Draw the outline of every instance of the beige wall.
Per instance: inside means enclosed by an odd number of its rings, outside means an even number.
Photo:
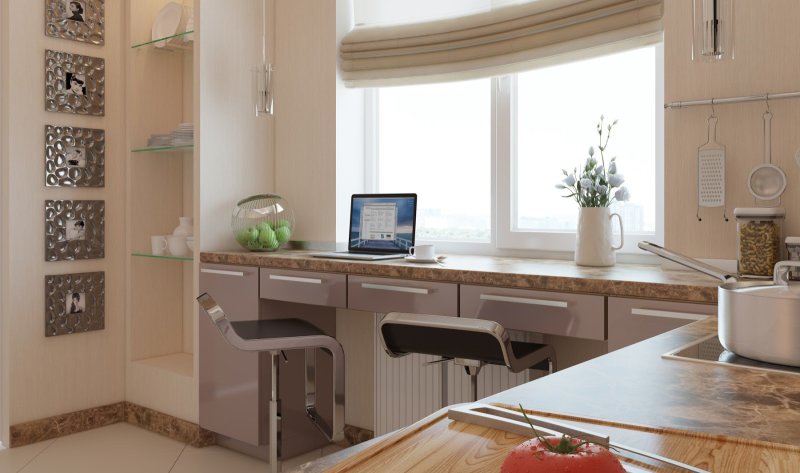
[[[8,224],[0,238],[6,251],[1,270],[7,283],[3,290],[3,331],[8,343],[6,348],[8,377],[3,387],[8,390],[9,423],[12,424],[124,400],[124,200],[123,67],[124,36],[121,2],[106,2],[106,45],[98,46],[47,37],[43,34],[44,1],[8,0],[8,25],[2,27],[8,39],[9,90],[7,139],[3,144],[8,167],[3,169],[4,200]],[[85,189],[44,188],[43,130],[45,123],[104,128],[106,132],[106,187]],[[44,262],[43,208],[45,199],[100,199],[106,201],[106,255],[104,259],[69,262]],[[106,117],[90,117],[44,112],[44,49],[59,50],[106,58]],[[44,278],[46,274],[59,274],[89,271],[106,271],[105,330],[51,338],[44,338]]]
[[[702,209],[703,222],[696,220],[697,147],[706,142],[706,121],[711,107],[699,107],[665,111],[665,242],[667,246],[694,256],[711,258],[734,259],[736,255],[736,225],[732,215],[734,207],[752,207],[754,201],[747,189],[746,180],[751,169],[763,161],[762,115],[766,109],[763,101],[742,104],[717,106],[718,124],[717,141],[726,145],[727,201],[729,222],[724,223],[720,209]],[[748,0],[735,2],[735,60],[715,63],[691,62],[691,1],[665,1],[665,102],[793,91],[800,91],[800,55],[796,52],[800,41],[800,31],[795,24],[800,15],[800,3],[795,0]],[[788,185],[782,204],[787,210],[786,228],[789,235],[800,235],[800,217],[797,210],[800,199],[800,170],[793,158],[800,144],[800,100],[792,99],[771,102],[770,107],[773,114],[772,160],[787,173]]]

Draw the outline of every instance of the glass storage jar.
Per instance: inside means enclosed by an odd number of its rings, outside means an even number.
[[[800,261],[800,237],[787,237],[785,241],[789,261]],[[800,281],[800,271],[796,270],[791,271],[789,276],[790,280],[796,281]]]
[[[738,271],[741,276],[764,278],[771,278],[775,264],[781,260],[783,222],[785,218],[785,210],[781,208],[738,208],[733,211],[737,222],[738,252]]]

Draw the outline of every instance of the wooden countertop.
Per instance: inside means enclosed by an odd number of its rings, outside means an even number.
[[[533,413],[571,421],[594,420],[610,429],[632,425],[655,435],[682,432],[702,434],[717,438],[747,439],[746,444],[758,446],[779,457],[791,454],[796,462],[800,447],[800,375],[771,372],[697,362],[663,359],[660,355],[716,333],[716,318],[708,318],[486,398],[480,402],[514,406],[520,404]],[[347,461],[373,445],[399,434],[389,434],[383,438],[350,448],[300,467],[297,471],[307,473],[319,472]],[[734,454],[725,459],[727,467],[713,471],[740,471]],[[753,471],[776,471],[767,466]]]
[[[244,265],[286,269],[341,273],[403,279],[413,279],[455,283],[595,294],[614,296],[707,303],[716,303],[718,280],[695,272],[683,271],[664,271],[658,265],[622,264],[605,268],[580,267],[571,261],[504,257],[458,255],[448,256],[444,265],[411,263],[403,260],[395,260],[372,262],[318,258],[312,257],[308,251],[282,250],[274,252],[203,252],[200,256],[200,262],[233,265]]]

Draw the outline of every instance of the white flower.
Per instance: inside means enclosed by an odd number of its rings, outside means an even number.
[[[564,186],[565,185],[570,187],[575,185],[576,181],[576,179],[574,175],[570,175],[563,179]]]
[[[604,169],[602,165],[600,165],[595,168],[594,172],[596,176],[601,176],[603,173]]]
[[[581,188],[587,190],[591,190],[593,189],[593,185],[592,181],[588,178],[584,178],[580,180],[580,184]]]
[[[564,189],[567,187],[562,184],[557,184],[556,183],[555,188],[560,189]]]
[[[594,154],[595,153],[594,148],[593,146],[590,146],[588,153],[591,158]]]
[[[617,170],[616,164],[617,163],[613,162],[609,165],[608,173],[611,175],[616,174]]]
[[[621,187],[616,191],[614,196],[617,201],[628,201],[630,197],[630,195],[626,187]]]
[[[610,174],[608,178],[609,185],[612,187],[619,187],[623,182],[624,184],[624,177],[620,174]]]
[[[598,185],[597,184],[596,189],[599,194],[604,194],[608,191],[608,187],[604,185]]]
[[[590,156],[586,161],[586,166],[591,168],[597,164],[597,162],[594,158]]]

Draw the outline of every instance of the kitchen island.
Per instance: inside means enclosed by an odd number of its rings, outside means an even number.
[[[698,362],[663,359],[662,354],[714,334],[716,330],[716,319],[710,318],[675,330],[486,398],[482,402],[512,406],[520,404],[533,413],[570,422],[598,421],[592,430],[615,432],[621,428],[626,429],[625,443],[639,444],[657,454],[666,444],[653,436],[668,434],[722,442],[726,439],[761,450],[760,458],[736,458],[729,449],[717,448],[711,456],[701,451],[668,452],[673,458],[715,472],[767,472],[800,471],[800,375],[764,371]],[[380,459],[380,446],[392,443],[392,438],[404,434],[400,432],[375,441],[366,446],[359,445],[301,467],[298,471],[320,472],[375,451]],[[513,442],[497,449],[502,456],[513,446]],[[404,431],[420,429],[424,420]],[[413,448],[405,454],[413,456]],[[450,431],[459,427],[448,425]],[[445,419],[445,423],[458,424]]]

